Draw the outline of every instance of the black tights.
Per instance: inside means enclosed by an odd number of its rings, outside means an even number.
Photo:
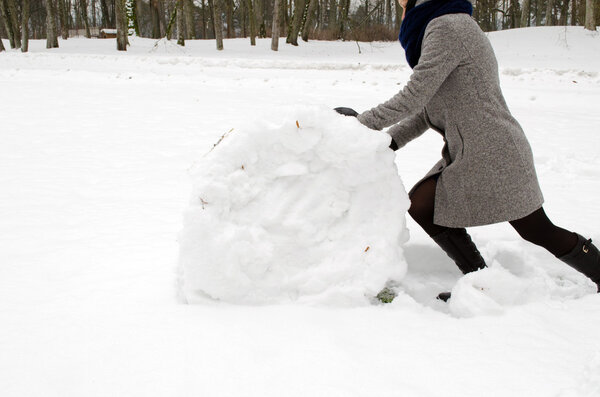
[[[554,255],[560,257],[570,252],[575,246],[577,242],[577,235],[569,231],[556,226],[552,223],[545,213],[542,207],[527,216],[518,220],[510,221],[511,226],[515,229],[522,238],[530,242],[546,249]],[[433,221],[435,194],[437,181],[437,175],[426,180],[416,187],[410,195],[411,205],[408,211],[411,217],[431,236],[438,235],[449,228],[434,224]]]

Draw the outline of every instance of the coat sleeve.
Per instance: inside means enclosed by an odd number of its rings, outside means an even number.
[[[460,64],[463,48],[450,21],[442,16],[431,21],[427,27],[422,45],[422,52],[418,64],[414,69],[409,81],[404,88],[389,100],[373,108],[358,115],[358,120],[367,127],[378,130],[392,125],[407,117],[419,113],[432,98],[449,75]]]
[[[386,131],[397,145],[398,149],[404,147],[407,143],[423,134],[428,128],[425,118],[424,111],[422,111],[414,115],[408,117],[402,120],[390,128]]]

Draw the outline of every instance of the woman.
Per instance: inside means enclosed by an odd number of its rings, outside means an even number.
[[[530,146],[519,124],[510,113],[500,89],[497,62],[489,40],[471,17],[473,6],[466,0],[398,0],[404,11],[399,38],[413,72],[407,85],[391,99],[360,114],[349,108],[336,108],[343,115],[356,116],[361,123],[376,130],[392,126],[387,132],[392,136],[392,148],[396,150],[431,128],[443,135],[445,143],[441,159],[433,168],[409,193],[411,203],[409,214],[449,256],[465,274],[486,267],[485,262],[464,227],[508,221],[524,239],[545,248],[561,260],[589,277],[600,287],[600,252],[591,242],[580,235],[555,226],[547,217],[542,206],[543,198],[537,179]],[[450,294],[441,294],[440,299],[447,299]]]

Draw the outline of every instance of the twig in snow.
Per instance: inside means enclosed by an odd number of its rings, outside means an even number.
[[[231,128],[231,129],[220,137],[220,138],[213,146],[205,155],[205,156],[209,153],[227,137],[234,129],[235,128]]]

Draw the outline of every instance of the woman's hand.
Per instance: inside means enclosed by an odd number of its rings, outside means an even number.
[[[354,117],[358,116],[358,113],[354,110],[352,108],[344,107],[338,107],[334,109],[334,110],[340,114],[344,115],[345,116],[350,116]]]

